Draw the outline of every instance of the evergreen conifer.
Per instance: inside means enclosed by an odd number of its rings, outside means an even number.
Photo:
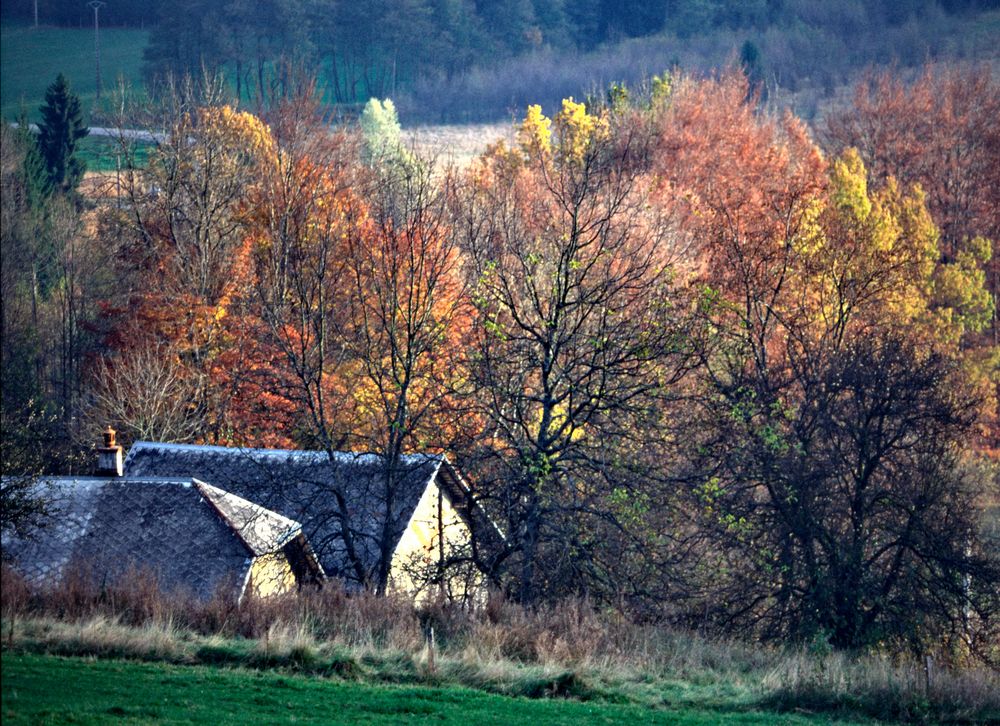
[[[41,210],[52,193],[52,187],[46,163],[35,137],[31,130],[26,112],[23,108],[18,118],[16,139],[24,150],[25,154],[22,166],[24,181],[24,187],[26,202],[29,208],[33,210]]]
[[[86,166],[85,162],[76,156],[77,142],[89,133],[89,129],[84,125],[79,97],[72,93],[67,79],[60,73],[53,84],[46,90],[45,103],[40,108],[43,121],[39,124],[38,147],[44,160],[51,189],[68,193],[74,191],[82,179]]]

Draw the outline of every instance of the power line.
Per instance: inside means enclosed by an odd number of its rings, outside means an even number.
[[[94,10],[95,48],[96,82],[96,97],[99,102],[101,97],[102,87],[101,67],[100,60],[99,27],[99,10],[107,4],[101,0],[91,0],[86,4]]]

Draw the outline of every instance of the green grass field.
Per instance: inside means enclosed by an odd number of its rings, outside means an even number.
[[[39,120],[38,108],[44,100],[45,90],[61,71],[69,79],[73,91],[79,95],[87,118],[96,100],[96,80],[93,30],[47,27],[33,28],[29,26],[4,23],[0,28],[0,114],[7,120],[15,120],[23,103],[32,121]],[[101,58],[103,85],[106,91],[113,90],[120,76],[135,87],[141,86],[142,53],[147,43],[148,32],[134,29],[107,28],[101,30]]]
[[[118,158],[120,148],[115,140],[109,137],[87,136],[79,142],[79,156],[87,163],[87,171],[108,172],[114,172],[121,162]],[[135,163],[143,168],[147,163],[151,146],[143,143],[136,143]]]
[[[4,23],[0,27],[0,114],[4,119],[15,120],[23,104],[32,122],[39,120],[38,107],[43,103],[45,90],[60,72],[66,75],[74,92],[80,96],[87,120],[96,100],[96,78],[93,28],[32,27],[24,24]],[[149,34],[146,30],[109,28],[100,30],[102,75],[105,92],[113,91],[120,77],[135,89],[141,89],[143,82],[142,74],[143,54]],[[324,72],[325,63],[319,65],[319,88],[325,88]]]
[[[110,722],[128,724],[180,724],[201,723],[246,725],[256,723],[341,724],[518,724],[529,723],[535,726],[585,726],[589,724],[674,724],[682,726],[717,724],[857,724],[818,716],[718,710],[673,709],[562,700],[536,700],[496,696],[468,689],[370,685],[313,677],[196,666],[181,666],[5,652],[2,657],[2,717],[4,724],[102,724]]]

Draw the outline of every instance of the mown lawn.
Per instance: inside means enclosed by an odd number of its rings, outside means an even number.
[[[39,121],[38,107],[43,103],[45,90],[61,71],[69,80],[73,91],[80,96],[86,120],[96,99],[96,82],[93,28],[81,29],[46,27],[35,28],[25,25],[4,23],[0,28],[0,115],[7,120],[13,120],[18,116],[22,101],[31,121]],[[102,28],[100,35],[101,62],[103,85],[106,92],[114,90],[119,75],[136,88],[141,86],[142,55],[148,39],[148,31],[135,29]]]
[[[653,709],[642,706],[560,700],[535,700],[492,695],[468,689],[369,685],[321,678],[233,669],[142,663],[4,652],[2,659],[2,719],[4,724],[175,724],[210,723],[214,725],[262,723],[333,724],[530,724],[534,726],[585,726],[589,724],[675,724],[679,726],[718,724],[848,724],[822,716],[695,709]]]

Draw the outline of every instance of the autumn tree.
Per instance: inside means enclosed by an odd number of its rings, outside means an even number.
[[[350,348],[362,378],[355,385],[355,435],[383,457],[385,473],[383,504],[388,524],[394,510],[400,457],[409,451],[441,447],[454,427],[449,396],[458,378],[464,298],[459,275],[459,257],[456,241],[447,228],[442,194],[430,169],[413,168],[408,174],[381,175],[368,197],[372,206],[367,221],[349,230],[347,252],[353,286],[350,302]],[[379,593],[387,587],[394,544],[391,526],[386,526],[379,544],[380,560],[374,582]]]
[[[895,72],[887,70],[867,75],[856,87],[852,106],[830,116],[824,135],[828,146],[837,153],[848,147],[857,148],[877,186],[891,177],[906,185],[920,184],[927,196],[927,205],[941,232],[940,252],[948,262],[971,253],[969,243],[979,236],[996,243],[1000,235],[1000,126],[996,121],[1000,113],[1000,85],[988,67],[928,66],[914,82],[908,84]],[[988,261],[979,261],[978,266],[987,270],[995,317],[1000,287],[1000,266],[995,255]],[[996,316],[991,323],[993,346],[999,342]]]
[[[343,492],[334,492],[352,566],[351,579],[384,593],[388,584],[394,543],[394,521],[403,455],[417,449],[439,448],[448,433],[449,382],[456,374],[456,338],[462,301],[456,245],[446,229],[442,194],[428,165],[393,164],[398,149],[386,149],[362,163],[357,137],[327,132],[315,100],[303,99],[284,108],[275,118],[276,156],[251,205],[250,230],[256,280],[253,306],[261,322],[259,350],[272,350],[259,377],[261,390],[291,406],[297,442],[327,451],[332,458],[344,449],[376,453],[384,463],[383,476],[367,497],[371,507],[385,510],[384,526],[372,542],[363,522],[354,522]],[[380,553],[370,572],[360,558],[361,549]],[[301,118],[301,125],[289,123],[293,115]]]
[[[658,201],[678,219],[677,234],[689,251],[689,255],[716,287],[738,285],[761,290],[780,286],[783,265],[793,239],[804,223],[811,199],[823,184],[824,161],[803,123],[791,115],[773,116],[764,113],[750,93],[748,81],[740,71],[729,71],[714,79],[676,78],[660,82],[661,89],[654,108],[658,133],[651,166],[660,179]],[[761,309],[753,316],[756,328],[767,323],[768,311]]]
[[[355,137],[331,132],[314,96],[308,93],[271,109],[268,122],[224,105],[183,109],[147,171],[131,170],[125,186],[135,203],[108,215],[106,223],[124,230],[125,249],[133,275],[125,297],[136,319],[112,330],[118,351],[99,367],[93,391],[96,410],[124,420],[130,435],[320,448],[336,459],[345,448],[375,451],[386,461],[385,476],[370,493],[365,506],[394,512],[400,456],[430,430],[441,383],[452,372],[443,353],[459,298],[454,272],[456,257],[441,226],[440,207],[429,175],[394,180],[361,166]],[[373,537],[366,516],[350,507],[342,482],[331,482],[327,493],[334,502],[350,569],[342,575],[384,593],[393,549],[394,516],[383,516],[384,530]],[[383,553],[373,570],[365,563],[371,551]]]
[[[850,151],[831,165],[826,189],[805,200],[796,230],[778,241],[775,257],[748,235],[724,225],[710,241],[711,253],[732,261],[733,274],[721,275],[706,291],[701,347],[704,392],[695,408],[688,487],[700,524],[716,544],[712,616],[725,627],[755,627],[769,637],[826,638],[836,646],[859,647],[889,638],[919,648],[948,632],[961,638],[969,612],[988,624],[996,608],[998,561],[980,537],[975,505],[976,483],[963,480],[968,434],[978,415],[976,388],[965,372],[952,327],[963,316],[934,311],[932,281],[941,268],[937,231],[919,190],[904,192],[891,180],[882,191],[869,192],[866,171],[858,156]]]
[[[348,446],[350,430],[350,359],[344,336],[351,280],[345,258],[344,237],[354,215],[363,213],[363,204],[350,191],[337,161],[344,149],[319,128],[318,118],[308,108],[302,117],[289,108],[275,123],[278,132],[273,157],[249,204],[247,243],[251,249],[253,284],[248,292],[245,340],[252,341],[254,367],[243,382],[241,399],[259,400],[259,407],[251,412],[260,423],[266,423],[290,442],[326,452],[331,459]],[[348,570],[339,575],[366,586],[371,580],[363,558],[362,532],[353,518],[344,488],[333,481],[325,492],[334,504]]]
[[[660,132],[653,165],[661,181],[659,202],[679,217],[678,232],[699,262],[696,286],[703,325],[692,338],[702,360],[689,403],[679,411],[688,463],[665,473],[689,493],[688,512],[696,519],[688,560],[678,563],[679,593],[692,620],[777,637],[825,637],[840,646],[855,646],[885,637],[916,644],[929,633],[959,632],[963,614],[994,608],[996,564],[978,533],[975,477],[967,477],[969,428],[978,420],[983,378],[959,344],[967,331],[982,330],[991,311],[973,260],[943,260],[923,192],[886,180],[870,193],[866,171],[857,156],[849,153],[829,167],[798,119],[772,116],[757,108],[740,75],[725,74],[715,80],[676,79],[657,113]],[[978,591],[955,585],[978,581]]]
[[[348,358],[343,339],[351,281],[345,259],[345,235],[353,219],[366,211],[363,202],[353,193],[356,147],[345,134],[330,135],[314,102],[281,106],[271,122],[275,139],[272,156],[247,206],[247,244],[251,252],[253,284],[244,299],[250,323],[261,327],[248,329],[246,337],[261,344],[255,354],[259,369],[248,381],[259,381],[259,391],[272,406],[282,399],[287,402],[276,410],[292,414],[271,419],[272,426],[280,428],[285,439],[332,451],[347,447],[350,429],[346,390],[341,384],[341,370]]]
[[[199,422],[196,439],[227,440],[230,427],[226,410],[233,393],[231,384],[237,362],[230,353],[241,348],[229,329],[230,308],[249,279],[249,252],[246,242],[244,212],[249,195],[274,151],[270,131],[258,118],[224,104],[191,106],[179,99],[169,133],[160,141],[145,168],[129,163],[123,171],[123,192],[128,204],[103,210],[103,233],[119,242],[119,287],[106,303],[108,342],[111,352],[101,373],[112,376],[115,359],[127,368],[138,361],[163,356],[172,357],[171,371],[185,379],[187,420]],[[150,430],[150,422],[116,421],[127,436]],[[154,374],[122,373],[134,384],[160,380]],[[145,395],[152,401],[163,391],[149,390]],[[129,152],[127,139],[121,139],[123,150]],[[134,353],[143,348],[148,354]]]
[[[380,100],[373,97],[366,103],[359,121],[364,143],[364,159],[373,166],[406,166],[411,161],[402,141],[401,129],[396,109],[391,99]]]
[[[642,170],[648,165],[649,135],[628,116],[588,113],[582,104],[567,100],[554,120],[544,117],[538,107],[530,107],[519,133],[519,149],[495,148],[474,165],[457,194],[455,228],[467,259],[470,291],[476,311],[469,357],[470,375],[486,425],[477,477],[507,534],[506,547],[490,564],[508,574],[508,581],[522,603],[600,587],[612,573],[600,552],[602,532],[620,529],[626,519],[614,517],[615,508],[641,513],[646,506],[628,464],[628,451],[635,448],[655,402],[684,371],[686,358],[679,298],[673,284],[675,252],[668,222],[650,204],[651,185]]]
[[[940,229],[943,255],[952,259],[961,240],[981,235],[995,240],[1000,234],[1000,223],[995,212],[999,206],[1000,133],[995,121],[1000,111],[1000,85],[986,67],[927,66],[918,78],[908,85],[898,73],[888,70],[870,74],[855,88],[853,105],[830,117],[823,137],[834,151],[855,147],[878,185],[893,177],[906,186],[919,183],[927,195],[927,206]]]

